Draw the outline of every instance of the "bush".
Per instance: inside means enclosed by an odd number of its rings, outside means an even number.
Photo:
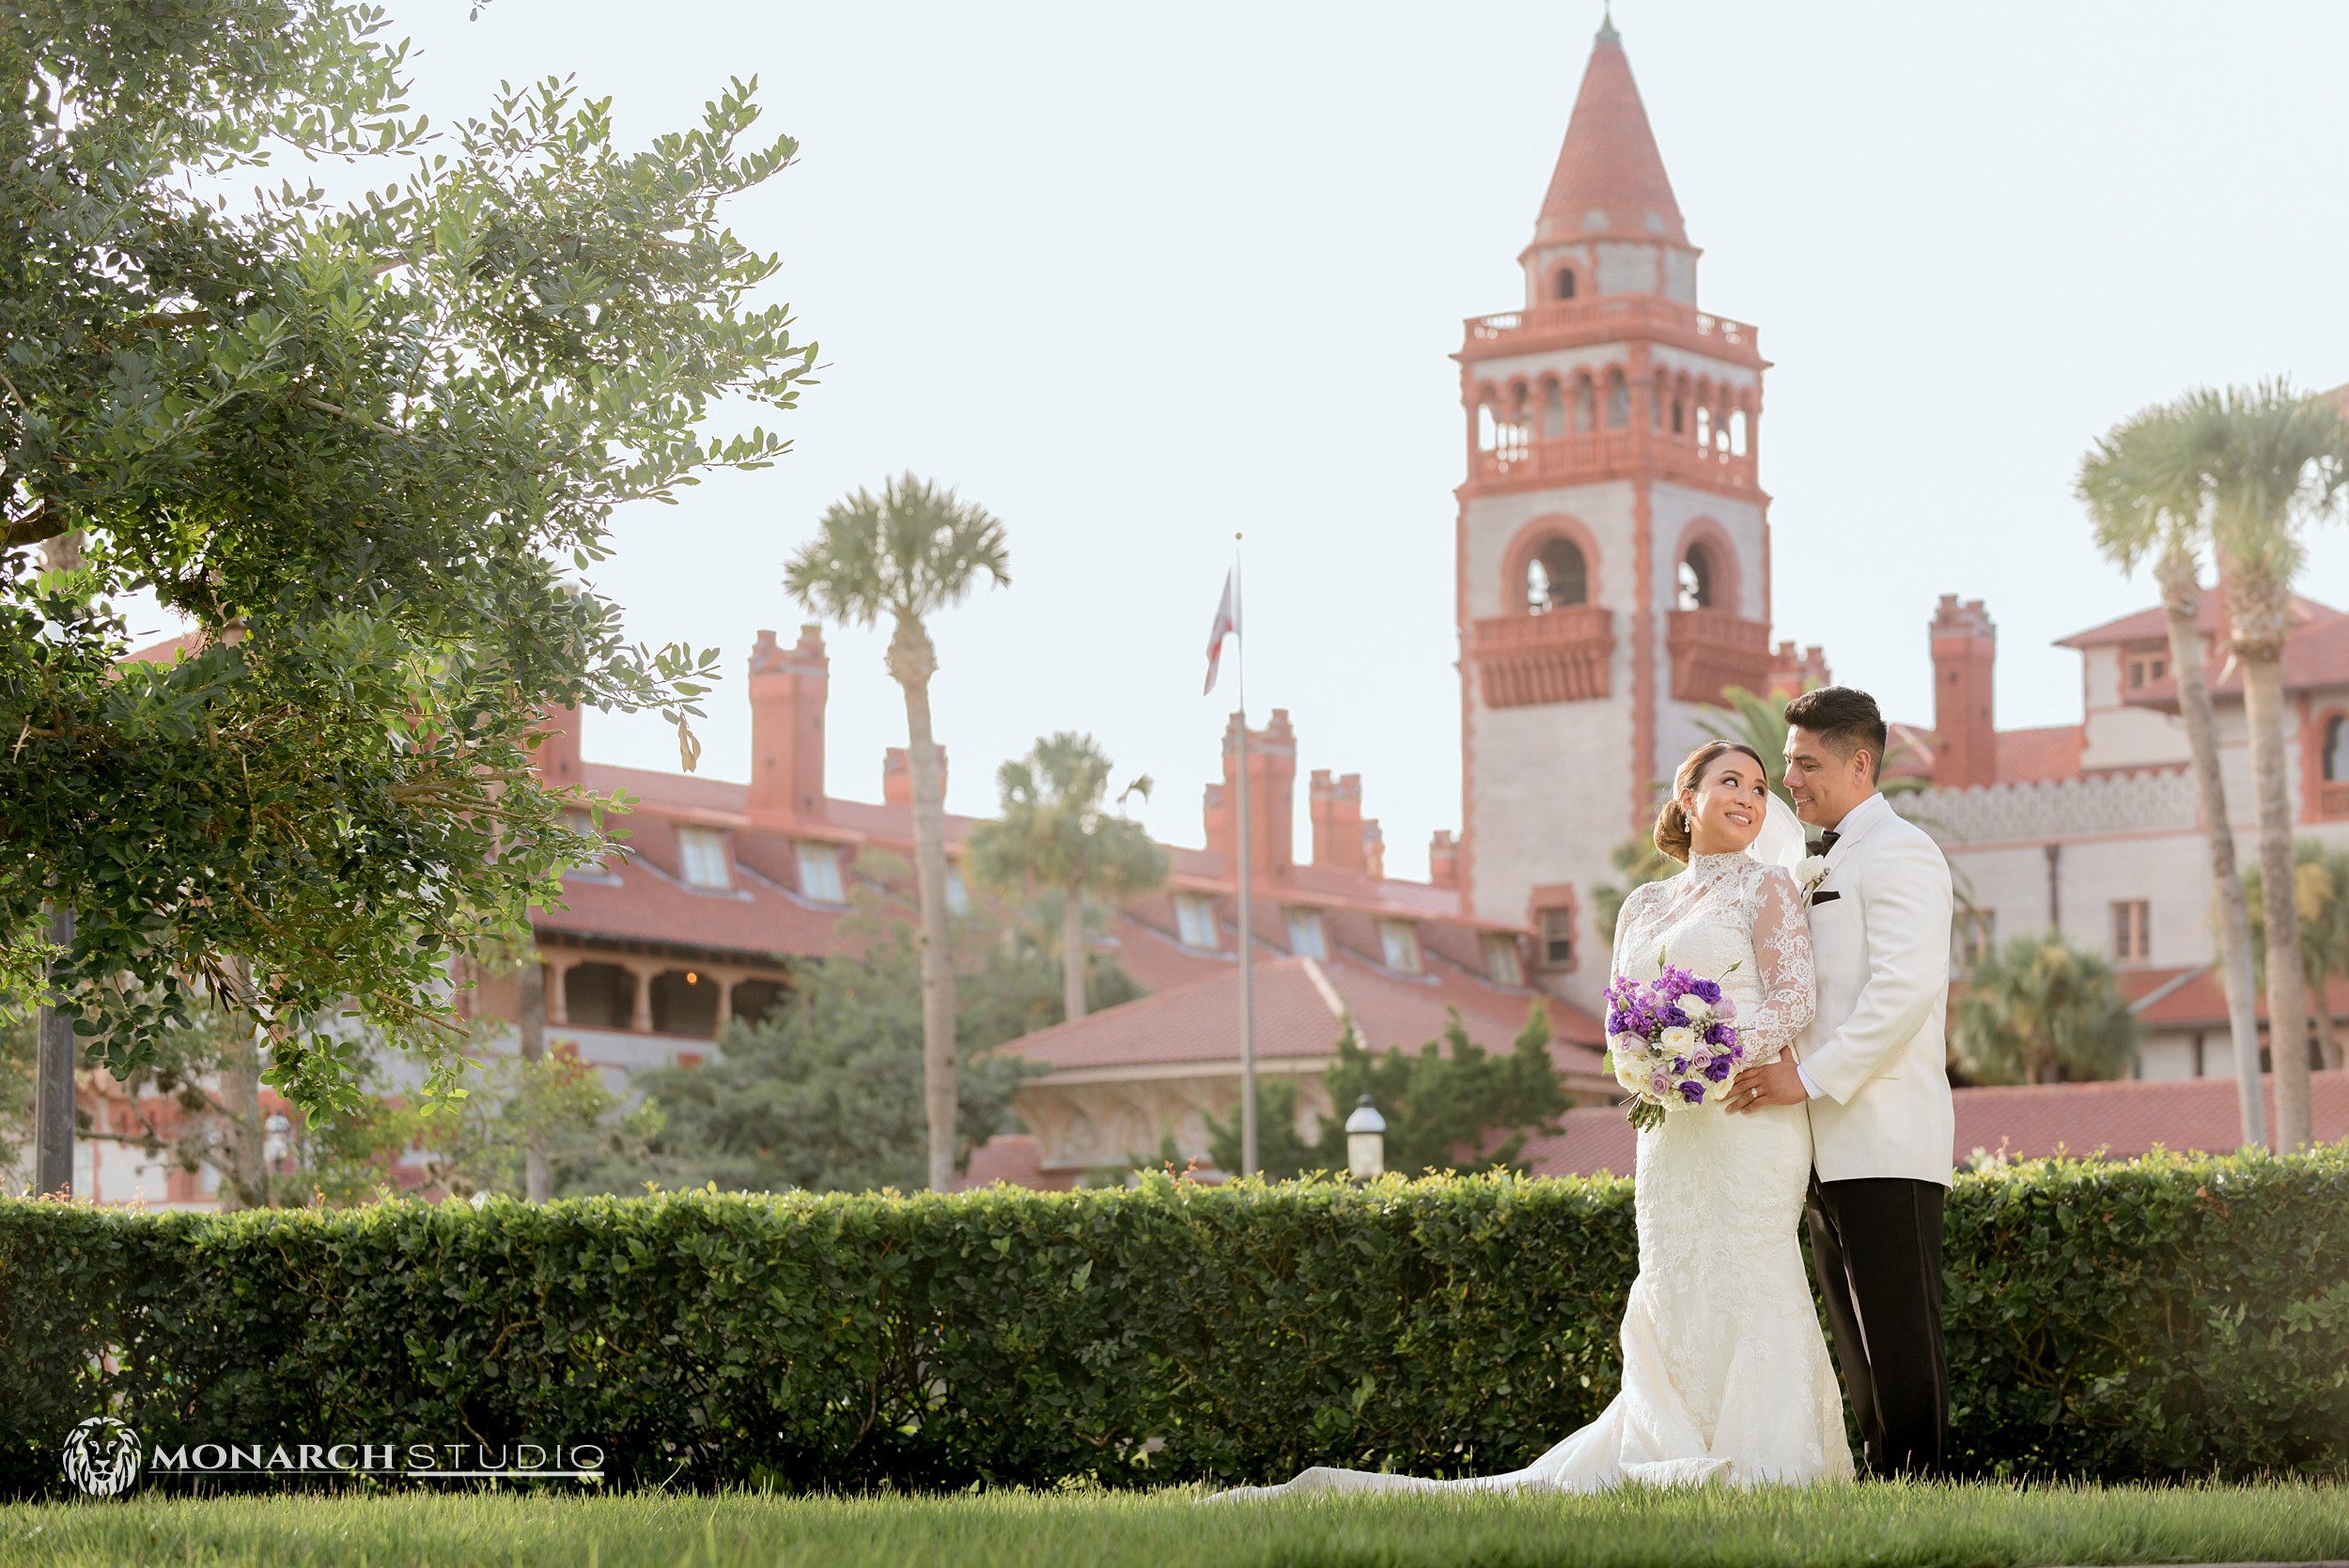
[[[1516,1467],[1595,1414],[1615,1390],[1615,1326],[1636,1265],[1630,1184],[1485,1177],[1211,1188],[1153,1176],[1137,1188],[1061,1194],[670,1196],[205,1216],[132,1214],[18,1200],[0,1203],[0,1481],[20,1493],[53,1485],[63,1433],[82,1417],[114,1408],[152,1442],[602,1442],[620,1483],[773,1483],[793,1488],[1266,1479],[1326,1462],[1455,1474]],[[2123,1164],[2041,1162],[1962,1178],[1949,1214],[1948,1317],[1958,1464],[1976,1470],[2106,1477],[2349,1471],[2349,1152],[2294,1157],[2156,1157]]]

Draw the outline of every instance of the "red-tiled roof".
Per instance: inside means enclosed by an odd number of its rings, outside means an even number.
[[[955,1191],[967,1191],[1001,1181],[1037,1190],[1069,1190],[1077,1176],[1074,1172],[1044,1172],[1039,1140],[1028,1135],[997,1135],[972,1151],[965,1174],[955,1183]]]
[[[1442,987],[1392,978],[1356,963],[1283,957],[1262,960],[1255,969],[1255,1051],[1265,1061],[1326,1057],[1334,1050],[1344,1015],[1351,1015],[1365,1045],[1377,1050],[1394,1044],[1411,1048],[1438,1036],[1447,1025],[1447,1004],[1458,1007],[1470,1038],[1490,1050],[1506,1050],[1522,1024],[1522,1017],[1502,1017]],[[1060,1071],[1236,1060],[1238,1054],[1239,992],[1236,962],[1211,976],[1024,1036],[1004,1048]],[[1562,1071],[1583,1078],[1598,1077],[1600,1023],[1568,1004],[1551,998],[1552,1056]]]
[[[201,630],[194,630],[128,654],[121,662],[174,663],[183,655],[193,656],[202,651],[205,637]]]
[[[2221,974],[2214,965],[2122,970],[2115,978],[2123,999],[2135,1004],[2155,997],[2138,1014],[2141,1026],[2150,1029],[2175,1031],[2190,1028],[2227,1030],[2229,1018]],[[2336,976],[2327,982],[2327,999],[2336,1018],[2349,1014],[2349,982]],[[2255,1013],[2263,1021],[2267,1016],[2265,990],[2263,984],[2255,1000]]]
[[[2075,724],[2037,728],[1998,731],[1996,735],[1997,781],[2000,784],[2034,783],[2078,777],[2085,742],[2085,725]]]
[[[1977,1149],[2030,1159],[2061,1153],[2131,1157],[2159,1147],[2174,1151],[2228,1152],[2238,1145],[2240,1124],[2236,1090],[2232,1078],[1958,1089],[1953,1092],[1957,1118],[1952,1157],[1965,1158]],[[1632,1174],[1635,1141],[1620,1107],[1582,1107],[1567,1112],[1561,1135],[1531,1141],[1523,1155],[1537,1175]],[[2313,1135],[2320,1143],[2349,1138],[2349,1071],[2311,1074]],[[2268,1126],[2274,1126],[2274,1082],[2264,1079]]]

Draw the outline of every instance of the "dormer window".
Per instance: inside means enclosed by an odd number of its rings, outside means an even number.
[[[800,893],[804,896],[815,901],[837,904],[848,902],[838,846],[821,843],[801,842],[795,845]]]
[[[1488,976],[1495,984],[1509,986],[1518,986],[1524,984],[1522,956],[1517,937],[1503,933],[1487,933],[1484,939]]]
[[[1577,281],[1575,273],[1571,268],[1563,270],[1557,274],[1555,287],[1556,298],[1562,301],[1574,299],[1576,295]]]
[[[732,885],[726,836],[723,831],[706,828],[685,827],[677,830],[681,874],[688,886],[716,891],[731,890]]]
[[[1327,961],[1329,955],[1322,913],[1319,909],[1299,908],[1290,909],[1287,916],[1291,953],[1297,956]]]
[[[1419,973],[1422,969],[1422,954],[1416,924],[1406,920],[1383,920],[1378,923],[1383,959],[1388,969],[1404,973]]]
[[[1174,899],[1178,940],[1185,946],[1204,951],[1215,951],[1221,946],[1213,902],[1209,896],[1196,893],[1179,893]]]

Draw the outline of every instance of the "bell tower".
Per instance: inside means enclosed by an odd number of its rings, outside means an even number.
[[[1464,800],[1459,877],[1466,907],[1477,915],[1541,929],[1545,984],[1588,1006],[1604,989],[1607,955],[1595,931],[1593,889],[1614,878],[1609,852],[1648,828],[1671,769],[1706,734],[1699,710],[1732,687],[1765,691],[1770,674],[1768,499],[1757,485],[1758,427],[1764,369],[1753,328],[1698,309],[1697,261],[1620,39],[1610,20],[1598,31],[1531,241],[1520,254],[1524,307],[1468,320],[1459,362],[1468,477],[1457,490],[1455,606],[1461,654]]]

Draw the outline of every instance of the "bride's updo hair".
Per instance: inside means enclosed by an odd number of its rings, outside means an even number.
[[[1685,863],[1690,856],[1691,830],[1688,815],[1677,797],[1700,784],[1716,759],[1732,752],[1747,755],[1766,771],[1766,766],[1752,748],[1741,742],[1716,738],[1692,751],[1675,772],[1671,794],[1660,810],[1654,829],[1654,844],[1662,854]]]

